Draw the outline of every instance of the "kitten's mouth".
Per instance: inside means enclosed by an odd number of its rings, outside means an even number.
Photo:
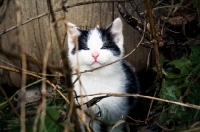
[[[91,65],[96,67],[101,65],[101,63],[97,61],[94,61]]]
[[[101,64],[97,61],[95,61],[91,64]]]

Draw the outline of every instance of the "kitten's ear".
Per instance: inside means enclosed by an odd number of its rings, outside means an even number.
[[[80,34],[80,32],[78,28],[73,24],[69,22],[68,23],[67,33],[68,35],[68,41],[72,43],[75,43],[75,37],[79,36]]]
[[[123,41],[123,33],[122,35],[123,26],[122,22],[120,18],[116,18],[113,22],[107,29],[109,29],[109,30],[113,36],[116,43],[120,42],[118,41]]]

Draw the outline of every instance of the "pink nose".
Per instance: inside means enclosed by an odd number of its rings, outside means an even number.
[[[92,53],[92,57],[96,60],[98,58],[99,54],[97,52],[93,52],[95,53]]]

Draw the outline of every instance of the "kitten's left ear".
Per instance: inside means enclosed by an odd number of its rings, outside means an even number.
[[[80,31],[79,30],[76,26],[77,25],[71,24],[73,23],[68,22],[67,35],[68,33],[68,40],[72,41],[70,42],[75,42],[75,37],[79,36],[80,35]]]
[[[123,26],[122,22],[120,18],[116,18],[113,22],[107,29],[109,29],[114,38],[115,42],[118,43],[119,41],[123,41],[123,33],[122,35]]]

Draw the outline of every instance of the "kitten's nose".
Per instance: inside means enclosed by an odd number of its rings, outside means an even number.
[[[99,54],[98,52],[94,52],[93,51],[92,56],[95,60],[98,58]]]

